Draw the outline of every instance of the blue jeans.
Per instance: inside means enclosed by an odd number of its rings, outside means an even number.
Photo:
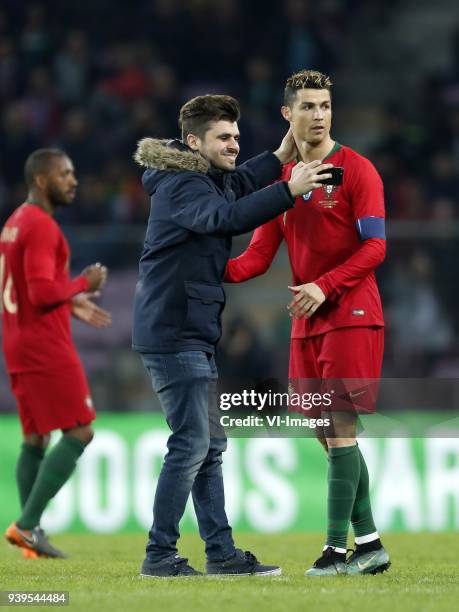
[[[176,543],[179,537],[179,523],[184,513],[188,498],[191,491],[198,522],[200,534],[206,545],[206,555],[209,560],[226,559],[234,554],[235,549],[224,506],[224,490],[222,472],[222,453],[226,448],[226,437],[223,430],[215,423],[217,383],[218,375],[214,358],[201,350],[166,354],[143,354],[142,359],[152,378],[152,385],[158,396],[167,422],[172,432],[167,443],[168,450],[160,474],[156,490],[153,508],[153,521],[146,550],[148,560],[158,562],[177,553]]]

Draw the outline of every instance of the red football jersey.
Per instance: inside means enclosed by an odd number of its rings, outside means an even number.
[[[68,366],[80,361],[71,338],[71,296],[89,289],[88,281],[81,275],[70,281],[68,270],[70,251],[66,240],[54,219],[38,206],[25,203],[9,217],[0,235],[0,306],[3,324],[3,348],[9,373],[50,370]]]
[[[385,254],[385,240],[379,237],[362,238],[357,228],[361,220],[375,219],[383,221],[385,214],[382,181],[371,162],[348,147],[337,144],[325,161],[345,168],[342,186],[324,186],[297,198],[294,208],[256,230],[246,251],[240,256],[228,262],[225,279],[230,282],[239,282],[264,273],[271,263],[282,240],[286,240],[293,277],[293,286],[313,282],[318,284],[328,298],[310,318],[293,319],[292,338],[304,338],[324,333],[333,329],[351,326],[384,326],[381,302],[373,270],[383,261]],[[282,180],[289,180],[295,161],[283,167]]]

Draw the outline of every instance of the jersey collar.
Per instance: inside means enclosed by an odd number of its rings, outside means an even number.
[[[335,141],[334,145],[330,152],[322,159],[322,162],[324,162],[336,152],[340,150],[342,146],[341,144],[336,141]]]

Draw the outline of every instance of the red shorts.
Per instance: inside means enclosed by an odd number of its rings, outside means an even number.
[[[33,433],[43,435],[58,429],[65,430],[91,423],[96,417],[89,388],[85,374],[81,365],[77,364],[60,370],[37,372],[27,372],[10,374],[11,387],[17,401],[19,415],[24,435]]]
[[[378,387],[382,364],[384,345],[384,327],[348,327],[336,329],[320,335],[308,338],[291,339],[290,354],[289,378],[291,382],[291,389],[298,392],[327,392],[333,388],[335,409],[340,410],[352,409],[358,412],[371,413],[375,411]],[[341,403],[335,398],[342,398]],[[327,409],[322,405],[321,410]]]

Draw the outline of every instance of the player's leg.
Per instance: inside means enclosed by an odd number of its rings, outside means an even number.
[[[358,447],[356,443],[355,432],[356,418],[354,414],[328,412],[323,415],[331,420],[333,428],[333,435],[328,431],[326,441],[328,446],[329,468],[328,475],[327,530],[326,547],[330,547],[337,553],[344,556],[339,558],[344,561],[347,550],[347,539],[352,511],[354,504],[360,476],[360,461]]]
[[[20,498],[21,510],[22,510],[29,496],[45,454],[46,449],[49,444],[50,436],[48,435],[42,436],[38,434],[24,435],[24,439],[18,459],[16,467],[16,479]],[[39,558],[38,553],[27,548],[22,548],[24,558],[33,560]]]
[[[350,344],[345,330],[334,330],[317,338],[317,363],[321,378],[327,386],[331,384],[333,389],[334,404],[329,412],[323,413],[323,417],[329,420],[330,426],[324,429],[323,435],[326,441],[329,462],[327,508],[327,536],[322,555],[306,573],[307,576],[324,576],[346,573],[346,564],[347,540],[352,510],[355,500],[360,474],[360,462],[358,448],[356,444],[356,416],[354,411],[336,411],[336,400],[345,394],[345,388],[340,389],[335,380],[351,375],[358,377],[352,370],[353,354],[348,348]]]
[[[58,428],[62,429],[63,435],[43,459],[20,517],[10,528],[10,542],[13,535],[17,536],[15,544],[33,549],[42,556],[64,557],[65,555],[50,545],[40,525],[41,517],[47,505],[67,481],[76,467],[76,463],[93,436],[91,422],[95,415],[90,399],[88,385],[82,367],[74,367],[50,374],[36,373],[27,375],[25,394],[30,413],[33,413],[37,429],[42,435]]]
[[[369,490],[369,478],[368,471],[364,457],[359,448],[360,468],[360,477],[353,509],[351,519],[355,537],[355,551],[347,561],[347,574],[354,574],[379,573],[386,570],[390,565],[389,557],[383,546],[378,532],[373,519]]]
[[[329,419],[333,425],[333,431],[340,434],[339,438],[332,437],[329,428],[325,429],[325,441],[329,463],[328,472],[327,517],[327,527],[326,542],[321,556],[317,559],[312,567],[305,572],[305,576],[328,576],[346,573],[346,563],[347,539],[351,514],[354,502],[360,474],[360,467],[358,451],[355,438],[355,416],[341,413],[337,416],[332,412],[323,413],[323,419]]]
[[[356,497],[352,513],[351,520],[355,536],[356,547],[367,545],[366,548],[370,549],[373,542],[375,546],[380,546],[380,539],[373,518],[369,490],[369,478],[367,466],[363,455],[359,448],[360,467],[360,478],[356,494]],[[381,371],[384,346],[384,328],[363,328],[359,333],[360,339],[358,343],[359,351],[362,355],[366,354],[370,356],[367,360],[364,373],[369,379],[379,380]],[[370,410],[374,409],[375,405],[376,397],[369,407]]]
[[[16,479],[19,493],[21,508],[23,508],[29,496],[45,454],[46,449],[49,443],[50,435],[42,436],[38,434],[29,434],[24,436],[20,452],[16,466]]]
[[[373,518],[370,496],[368,469],[362,452],[358,448],[360,463],[360,476],[351,517],[351,521],[355,537],[355,551],[347,562],[347,573],[352,574],[379,573],[386,570],[390,565],[389,557],[383,546]],[[357,344],[360,354],[369,356],[366,360],[365,368],[361,373],[361,377],[379,381],[381,371],[384,346],[384,328],[360,328]],[[370,399],[367,408],[368,412],[374,411],[377,391],[373,395],[369,389]]]
[[[21,508],[24,507],[33,485],[50,439],[49,435],[41,435],[36,432],[36,425],[34,421],[33,416],[28,408],[27,400],[22,390],[23,386],[20,374],[12,374],[10,377],[10,383],[12,391],[16,399],[20,421],[23,433],[23,441],[16,466],[16,480],[18,489]]]
[[[29,409],[27,398],[23,391],[24,386],[21,374],[11,374],[10,379],[11,389],[16,398],[19,416],[23,433],[23,441],[16,466],[16,479],[19,495],[21,509],[23,508],[30,494],[46,450],[49,443],[49,435],[42,435],[35,433],[36,427],[33,417],[33,413]],[[38,559],[39,555],[32,549],[24,547],[24,542],[21,535],[18,531],[15,522],[8,527],[5,537],[9,543],[19,546],[23,552],[23,556],[28,559]]]
[[[297,339],[291,339],[290,350],[289,379],[289,384],[295,392],[302,393],[312,391],[317,392],[317,384],[321,385],[323,374],[319,361],[323,342],[323,335],[317,337]],[[334,575],[345,571],[345,554],[336,556],[332,548],[326,545],[322,555],[317,559],[312,567],[306,571],[305,575],[309,576]],[[316,430],[317,438],[327,453],[329,464],[331,464],[325,432]]]
[[[68,480],[76,467],[78,460],[93,437],[94,433],[91,425],[87,424],[65,429],[60,439],[48,452],[42,462],[32,489],[19,519],[16,524],[21,529],[30,530],[40,524],[41,517],[48,503],[58,492]]]
[[[359,474],[351,516],[354,531],[363,538],[362,544],[374,541],[376,546],[381,546],[372,515],[369,491],[369,483],[368,472],[365,460],[356,442],[356,427],[358,412],[371,413],[375,410],[377,387],[375,381],[379,380],[382,362],[384,332],[382,328],[362,328],[337,329],[329,338],[330,342],[328,346],[331,355],[335,355],[334,362],[327,367],[327,378],[343,378],[342,396],[346,396],[347,400],[343,410],[338,406],[336,411],[331,413],[332,430],[327,440],[329,448],[344,448],[352,445],[358,456]],[[332,454],[340,451],[329,450]]]
[[[364,459],[356,442],[357,411],[373,412],[375,405],[374,385],[365,383],[379,378],[382,354],[378,350],[383,331],[370,328],[349,328],[335,331],[325,336],[320,358],[323,369],[323,378],[339,385],[339,379],[345,379],[341,395],[349,397],[344,407],[337,406],[335,410],[325,415],[331,420],[331,426],[326,434],[329,463],[328,522],[326,553],[331,562],[329,567],[334,574],[334,567],[345,560],[349,523],[352,518],[358,521],[358,527],[365,532],[363,539],[365,546],[360,552],[365,553],[370,551],[369,546],[375,551],[381,549],[380,553],[373,555],[365,561],[363,568],[368,572],[387,567],[388,557],[381,544],[372,517],[368,483],[368,473]],[[348,573],[363,573],[359,568],[360,558],[358,554],[351,557],[344,570]],[[352,378],[359,389],[355,391],[345,388],[349,383]],[[359,399],[349,400],[352,395]]]
[[[19,535],[33,549],[26,554],[27,558],[35,558],[30,556],[34,553],[39,556],[59,558],[66,558],[65,554],[50,544],[44,531],[39,527],[42,514],[49,502],[58,492],[71,476],[81,455],[93,436],[93,432],[90,424],[69,429],[65,431],[60,439],[47,454],[43,460],[19,519],[15,525],[15,535]]]
[[[50,439],[49,435],[43,436],[36,434],[23,435],[24,437],[16,467],[16,479],[19,493],[21,508],[23,508],[30,494]],[[26,548],[22,548],[23,556],[27,559],[33,560],[38,559],[40,555],[33,550]]]

